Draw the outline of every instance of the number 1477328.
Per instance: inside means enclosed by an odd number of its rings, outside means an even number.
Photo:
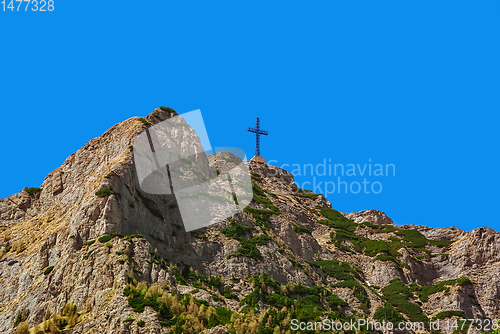
[[[43,0],[3,0],[1,2],[3,11],[38,11],[42,12],[47,11],[51,12],[55,10],[54,4],[54,0],[47,0],[49,1]]]

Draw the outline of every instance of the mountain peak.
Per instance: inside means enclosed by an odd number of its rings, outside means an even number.
[[[178,115],[172,109],[158,107],[149,116],[131,118],[114,126],[101,136],[90,141],[47,176],[40,188],[29,188],[0,201],[1,224],[0,247],[0,333],[13,333],[22,322],[34,332],[48,328],[54,332],[79,333],[179,332],[188,333],[266,333],[265,328],[278,328],[280,333],[290,333],[290,320],[299,317],[309,321],[332,314],[342,321],[361,317],[376,321],[391,313],[391,320],[424,321],[437,317],[494,318],[500,309],[498,275],[500,234],[488,228],[480,228],[468,233],[456,228],[434,229],[420,225],[397,226],[384,212],[376,210],[347,213],[336,211],[323,195],[298,188],[291,173],[281,168],[251,161],[246,162],[252,179],[251,186],[233,181],[233,187],[246,187],[253,192],[251,205],[239,208],[234,216],[193,232],[186,232],[174,197],[169,195],[153,195],[141,190],[134,160],[134,141],[145,129]],[[203,174],[186,165],[179,170],[183,177],[201,181],[215,177],[227,168],[226,164],[242,162],[228,151],[206,157],[209,168]],[[179,126],[170,140],[180,140],[192,132]],[[212,196],[225,205],[235,205],[234,198]]]

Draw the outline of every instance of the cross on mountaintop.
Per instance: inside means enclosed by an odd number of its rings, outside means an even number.
[[[268,132],[260,129],[260,121],[258,117],[256,120],[256,127],[254,128],[248,128],[247,131],[252,132],[256,134],[256,148],[255,155],[256,157],[260,157],[260,135],[268,135]]]

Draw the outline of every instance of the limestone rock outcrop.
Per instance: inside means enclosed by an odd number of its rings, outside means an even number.
[[[349,213],[342,213],[345,217],[354,221],[357,223],[361,223],[366,221],[378,225],[392,225],[394,224],[391,218],[388,217],[384,212],[377,210],[366,210],[356,213],[355,212]]]

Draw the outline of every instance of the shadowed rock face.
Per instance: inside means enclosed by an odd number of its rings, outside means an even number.
[[[160,108],[143,119],[133,118],[118,124],[69,157],[62,166],[48,175],[38,191],[23,191],[0,201],[0,250],[0,333],[13,333],[17,315],[31,328],[43,322],[48,310],[61,314],[68,303],[74,304],[81,315],[77,323],[66,327],[66,333],[166,333],[171,328],[159,322],[165,320],[153,308],[146,306],[143,312],[135,312],[123,292],[129,281],[159,287],[171,294],[190,294],[210,305],[241,313],[245,303],[238,303],[255,289],[249,276],[264,273],[283,285],[290,282],[322,287],[344,299],[349,305],[333,308],[343,314],[364,313],[370,320],[385,303],[383,288],[397,277],[405,284],[416,283],[425,286],[463,277],[469,278],[474,284],[449,283],[446,288],[424,298],[418,288],[408,300],[419,305],[424,315],[430,318],[445,310],[463,311],[467,318],[494,318],[500,311],[500,233],[485,227],[468,232],[453,227],[435,229],[414,225],[396,226],[382,211],[370,210],[340,215],[322,195],[297,192],[292,174],[282,169],[261,163],[247,163],[252,174],[255,198],[250,207],[221,223],[190,233],[185,232],[172,195],[150,195],[141,191],[137,180],[132,147],[135,138],[147,127],[177,115],[174,111]],[[186,276],[186,285],[180,284],[179,273],[190,268],[204,274],[222,277],[222,285],[236,296],[214,298],[215,288],[193,288],[194,280]],[[361,286],[355,289],[335,286],[341,280],[319,264],[318,260],[341,260],[344,268],[349,265],[360,270],[355,279]],[[238,160],[227,151],[209,157],[211,177],[215,177],[215,169],[224,170],[226,162]],[[241,237],[248,239],[265,235],[269,239],[255,247],[260,254],[251,257],[242,252]],[[224,333],[235,324],[219,325],[197,331],[205,333]],[[194,134],[179,126],[172,139],[181,140]],[[362,306],[356,291],[362,288],[370,302],[368,307]],[[194,182],[201,176],[186,167],[181,173]],[[243,231],[234,238],[224,228],[235,224]],[[261,312],[272,305],[262,297],[255,309]],[[114,193],[104,197],[96,196],[96,192],[108,186]],[[139,318],[145,322],[144,328],[137,325]],[[110,239],[97,239],[108,234]],[[382,244],[392,246],[385,251]],[[330,308],[323,299],[323,308]],[[130,317],[134,322],[123,322]]]

